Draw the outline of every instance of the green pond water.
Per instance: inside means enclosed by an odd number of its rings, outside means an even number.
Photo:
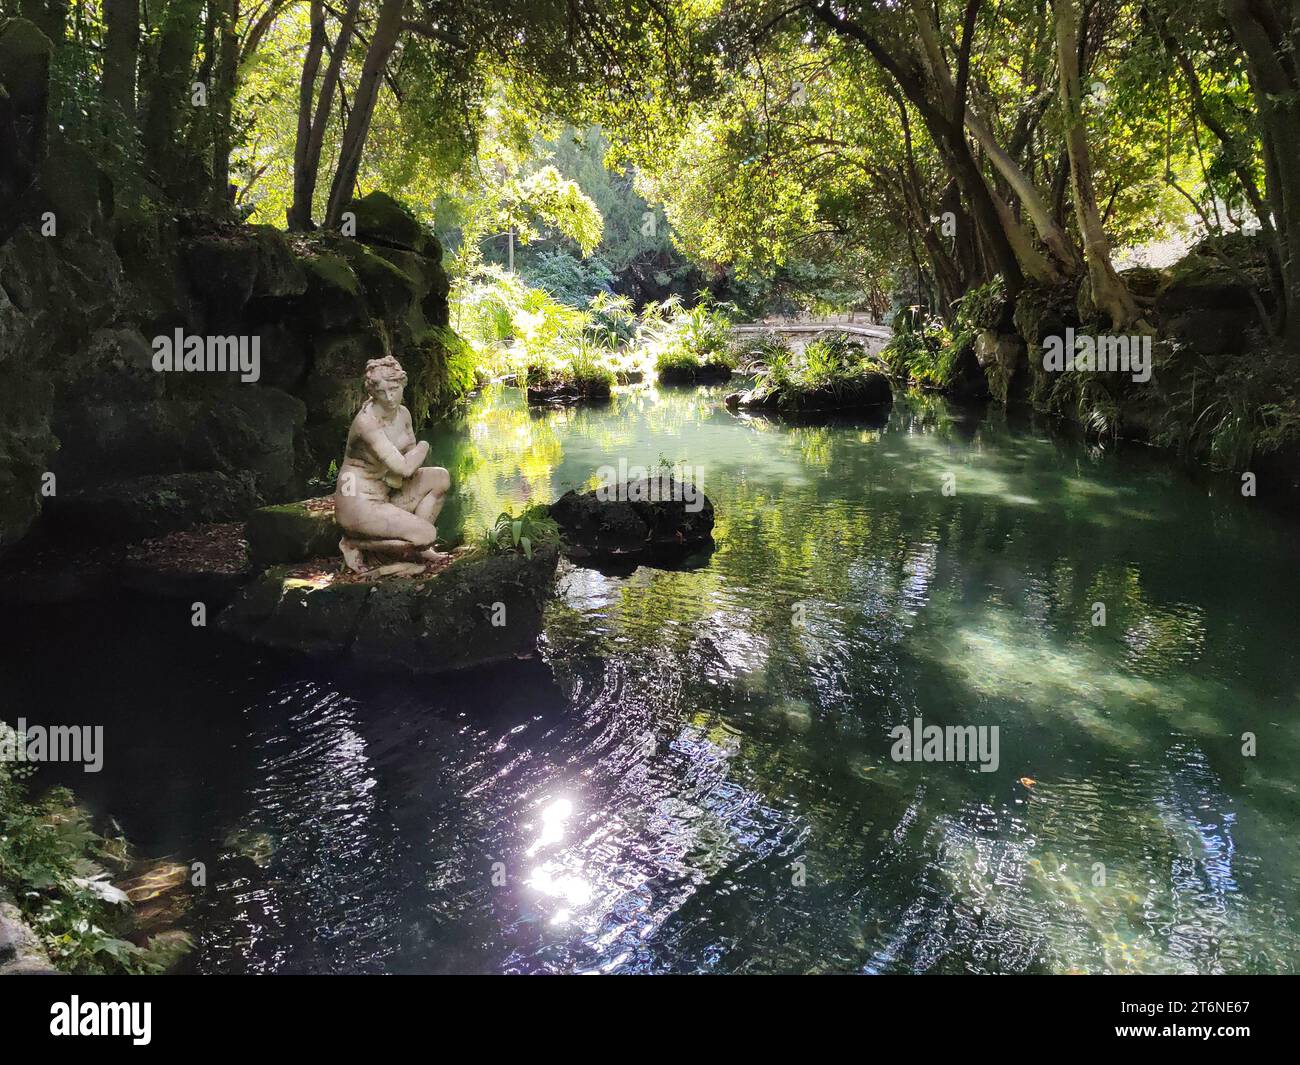
[[[900,399],[886,421],[795,425],[728,414],[719,388],[620,391],[608,406],[530,413],[513,390],[492,390],[434,439],[434,460],[450,467],[459,493],[441,525],[477,534],[502,509],[592,484],[601,465],[678,463],[694,467],[716,509],[716,551],[698,569],[613,575],[563,566],[539,659],[475,675],[417,680],[364,677],[258,654],[179,624],[162,605],[115,605],[48,618],[89,649],[77,662],[31,680],[41,647],[12,644],[5,670],[13,717],[108,720],[106,771],[66,778],[100,811],[112,811],[141,850],[207,862],[210,878],[184,919],[199,944],[187,965],[199,971],[1064,972],[1274,972],[1300,969],[1300,662],[1296,655],[1298,529],[1220,481],[1213,490],[1142,448],[1106,452],[1007,421],[1001,410],[963,411],[931,398]],[[969,761],[895,761],[890,730],[919,718],[926,725],[998,728],[997,770]],[[105,673],[141,654],[151,668]]]

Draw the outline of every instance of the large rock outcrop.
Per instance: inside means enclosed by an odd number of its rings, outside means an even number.
[[[124,541],[210,522],[242,519],[259,504],[294,499],[339,453],[358,403],[365,360],[390,352],[402,360],[411,376],[407,403],[419,418],[438,413],[461,389],[448,383],[448,284],[437,239],[395,200],[377,191],[354,203],[356,238],[333,234],[289,235],[268,226],[248,226],[185,214],[117,190],[85,150],[45,131],[47,43],[29,22],[7,22],[0,35],[0,199],[7,206],[0,224],[0,552],[24,538],[40,516],[52,537],[68,534],[82,541]],[[256,380],[241,380],[239,373],[158,371],[154,365],[156,338],[177,336],[241,338],[260,355]]]
[[[428,577],[388,577],[371,582],[341,573],[335,561],[269,569],[250,585],[218,616],[218,627],[230,635],[258,645],[322,656],[368,668],[414,673],[437,673],[494,663],[529,654],[535,649],[559,556],[556,548],[543,546],[529,557],[517,552],[483,555],[467,553]]]

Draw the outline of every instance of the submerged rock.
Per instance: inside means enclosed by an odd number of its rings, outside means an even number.
[[[246,588],[218,618],[217,625],[224,632],[255,644],[330,657],[365,667],[416,673],[438,673],[508,660],[534,651],[558,560],[556,548],[538,548],[530,558],[515,552],[487,555],[468,552],[419,577],[393,577],[371,582],[341,571],[336,560],[270,569]]]
[[[563,531],[566,555],[576,562],[674,565],[682,563],[691,555],[713,548],[714,507],[709,499],[692,483],[675,480],[669,475],[625,482],[603,489],[580,493],[572,489],[549,507],[549,513]]]

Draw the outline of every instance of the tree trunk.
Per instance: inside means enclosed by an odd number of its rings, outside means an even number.
[[[354,35],[356,23],[359,16],[360,0],[349,0],[349,4],[343,15],[339,30],[321,86],[315,112],[305,144],[301,171],[302,177],[301,189],[298,184],[299,171],[295,168],[295,212],[304,229],[310,228],[314,197],[319,173],[320,159],[333,105],[333,97],[339,85],[343,62]]]
[[[142,139],[145,156],[166,183],[179,178],[176,169],[179,117],[190,104],[190,81],[203,0],[171,0],[162,18],[156,65],[152,73],[142,120]]]
[[[327,208],[326,226],[338,228],[345,207],[352,195],[381,82],[386,66],[399,38],[406,0],[383,0],[378,20],[371,38],[345,130]]]
[[[1055,258],[1057,266],[1034,264],[1029,273],[1047,272],[1053,281],[1061,271],[1067,274],[1075,273],[1079,264],[1072,242],[1053,217],[1049,206],[1027,175],[997,140],[990,127],[965,98],[965,65],[961,71],[962,87],[955,84],[941,50],[938,31],[931,8],[921,0],[912,0],[913,19],[923,46],[922,57],[945,110],[958,121],[962,120],[1025,209],[1044,243]],[[1000,214],[1004,226],[1009,224],[1008,235],[1023,263],[1025,256],[1038,257],[1027,236],[1019,232],[1022,228],[1003,198],[998,197]]]
[[[218,214],[228,213],[231,207],[229,162],[232,134],[231,128],[233,103],[237,88],[238,62],[240,42],[237,30],[240,9],[239,0],[215,0],[215,12],[219,22],[219,44],[213,82],[212,101],[212,176],[211,207]]]
[[[1294,104],[1300,91],[1300,78],[1293,63],[1284,58],[1300,47],[1300,19],[1277,0],[1228,0],[1225,6],[1232,32],[1247,55],[1267,169],[1267,196],[1283,252],[1281,264],[1284,342],[1289,353],[1300,357],[1300,116]]]
[[[102,89],[104,97],[122,113],[130,128],[134,126],[136,111],[136,71],[140,34],[139,0],[104,0],[103,9],[106,26],[105,32]]]
[[[1092,303],[1109,315],[1113,328],[1126,329],[1138,321],[1139,314],[1131,293],[1112,265],[1109,246],[1096,203],[1082,104],[1083,97],[1079,71],[1077,21],[1073,0],[1055,0],[1055,11],[1058,65],[1062,106],[1077,222],[1084,245],[1084,256],[1092,291]]]
[[[314,167],[309,174],[307,165],[308,149],[312,127],[315,84],[326,39],[324,6],[321,0],[310,0],[310,34],[300,78],[298,109],[293,171],[293,195],[287,218],[289,229],[297,231],[305,231],[311,228],[311,213],[315,179]]]
[[[1015,295],[1024,285],[1026,278],[1045,281],[1051,280],[1052,272],[1043,256],[1033,246],[1009,207],[996,196],[975,159],[966,138],[964,124],[931,95],[916,56],[901,49],[890,50],[864,28],[819,4],[812,11],[821,21],[836,32],[864,46],[880,66],[892,76],[907,99],[916,107],[932,139],[967,200],[985,256],[994,269],[1003,275],[1009,292]]]

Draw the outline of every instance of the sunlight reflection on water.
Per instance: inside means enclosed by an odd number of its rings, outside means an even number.
[[[151,656],[158,669],[124,677],[104,711],[132,730],[138,706],[186,706],[140,735],[152,770],[103,775],[90,799],[119,815],[137,846],[209,861],[212,888],[191,911],[200,971],[609,971],[1118,972],[1265,971],[1300,968],[1300,838],[1294,767],[1300,757],[1294,605],[1300,586],[1293,529],[1230,500],[1209,499],[1165,466],[1018,430],[995,410],[979,418],[927,398],[898,403],[884,430],[850,423],[788,425],[727,415],[718,389],[624,393],[608,407],[530,414],[512,393],[488,393],[433,449],[459,486],[447,516],[473,533],[502,509],[586,484],[600,464],[678,461],[701,467],[717,514],[717,550],[701,570],[612,576],[566,567],[548,617],[542,659],[478,675],[413,681],[357,677],[191,642]],[[888,731],[917,717],[942,725],[998,725],[1001,767],[892,761]],[[16,706],[78,707],[86,677],[57,675],[39,692],[7,676]],[[103,626],[105,655],[124,651],[111,615],[60,623]],[[1259,734],[1258,755],[1241,756],[1245,731]],[[1095,603],[1106,604],[1106,625],[1092,625]]]

